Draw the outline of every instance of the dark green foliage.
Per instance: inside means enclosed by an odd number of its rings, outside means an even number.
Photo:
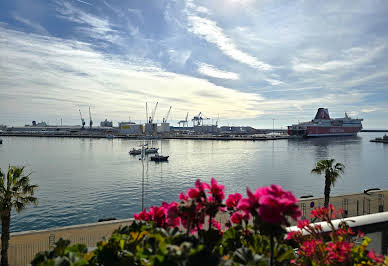
[[[31,204],[37,205],[37,198],[33,196],[38,185],[31,185],[29,175],[24,173],[24,167],[9,166],[6,176],[0,169],[0,207],[1,231],[1,266],[8,266],[8,251],[10,235],[11,214],[12,208],[18,213]]]
[[[69,247],[70,241],[61,239],[55,244],[54,250],[50,251],[41,252],[37,254],[31,263],[32,266],[58,266],[56,265],[65,266],[75,265],[74,266],[88,265],[88,261],[83,258],[87,253],[87,247],[82,244],[76,244]]]

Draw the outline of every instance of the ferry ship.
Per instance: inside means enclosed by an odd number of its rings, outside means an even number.
[[[314,119],[308,122],[303,122],[289,126],[288,127],[288,134],[291,136],[316,137],[331,136],[354,136],[361,131],[362,127],[361,121],[364,119],[353,119],[349,117],[346,112],[344,118],[337,118],[331,119],[327,108],[319,108]]]

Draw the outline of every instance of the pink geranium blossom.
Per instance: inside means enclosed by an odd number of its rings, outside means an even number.
[[[224,195],[224,185],[219,185],[216,179],[212,178],[211,181],[211,185],[209,189],[210,189],[209,193],[211,194],[214,201],[218,203],[221,203],[225,196]]]
[[[139,214],[134,213],[136,214],[134,214],[134,219],[137,220],[149,221],[150,220],[150,216],[148,212],[147,212],[145,208],[143,211],[139,212]]]
[[[240,193],[236,193],[234,194],[230,194],[226,200],[226,207],[230,208],[234,208],[237,207],[237,206],[239,202],[242,198],[242,195]]]
[[[239,202],[237,207],[238,209],[243,211],[246,213],[253,213],[255,212],[259,205],[259,199],[257,193],[253,194],[250,190],[251,189],[247,188],[247,194],[248,198],[242,198]]]
[[[301,212],[296,204],[297,200],[292,193],[288,191],[284,191],[280,186],[276,185],[272,185],[269,187],[264,187],[257,190],[255,194],[259,198],[259,202],[258,213],[262,220],[269,223],[278,224],[287,224],[286,215],[296,220],[301,216]]]
[[[242,221],[244,216],[243,214],[239,212],[235,212],[235,214],[234,212],[230,219],[231,222],[235,224],[240,224]]]
[[[169,226],[174,227],[178,227],[180,224],[180,218],[179,214],[178,203],[174,202],[171,202],[167,208],[167,217],[166,221],[168,225]]]

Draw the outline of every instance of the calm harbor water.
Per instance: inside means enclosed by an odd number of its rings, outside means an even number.
[[[245,193],[246,187],[255,188],[271,184],[278,184],[291,191],[297,196],[309,194],[320,197],[323,193],[324,178],[310,174],[316,160],[334,158],[346,166],[345,173],[332,190],[332,194],[359,193],[365,188],[375,187],[388,188],[388,145],[368,142],[383,133],[362,133],[357,137],[339,137],[296,140],[261,141],[216,141],[162,140],[163,154],[171,155],[168,163],[156,163],[148,161],[144,163],[144,184],[142,180],[143,167],[137,157],[128,155],[129,149],[140,145],[144,141],[117,139],[41,138],[29,137],[3,137],[3,145],[0,145],[0,166],[4,173],[9,165],[25,165],[31,176],[32,183],[40,185],[38,191],[39,207],[30,207],[19,214],[13,214],[11,231],[22,231],[93,222],[106,217],[128,218],[141,209],[143,195],[145,208],[166,201],[177,200],[178,194],[192,186],[197,178],[207,181],[213,176],[221,183],[226,185],[227,193]],[[161,141],[154,141],[154,146],[161,146]]]

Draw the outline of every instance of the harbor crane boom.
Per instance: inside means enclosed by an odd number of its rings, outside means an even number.
[[[89,121],[90,128],[91,130],[93,123],[91,114],[90,105],[89,108],[89,115],[90,123]]]
[[[184,127],[186,123],[187,128],[188,126],[188,117],[189,113],[187,111],[187,114],[185,120],[182,120],[178,121],[178,123],[179,127],[182,123]]]
[[[79,108],[79,110],[80,116],[82,125],[82,129],[84,129],[85,125],[85,121],[83,117],[82,118],[82,113],[81,112]]]
[[[148,114],[148,106],[146,101],[146,124],[149,119]]]
[[[163,119],[163,123],[167,123],[168,117],[169,117],[172,106],[170,106],[168,111],[166,115]]]
[[[150,121],[150,123],[153,123],[156,112],[157,106],[158,106],[158,102],[156,102],[155,108],[153,110],[151,114]]]
[[[193,124],[193,127],[196,122],[197,126],[203,125],[203,120],[207,120],[211,119],[207,117],[201,112],[196,116],[194,116],[192,120]]]

